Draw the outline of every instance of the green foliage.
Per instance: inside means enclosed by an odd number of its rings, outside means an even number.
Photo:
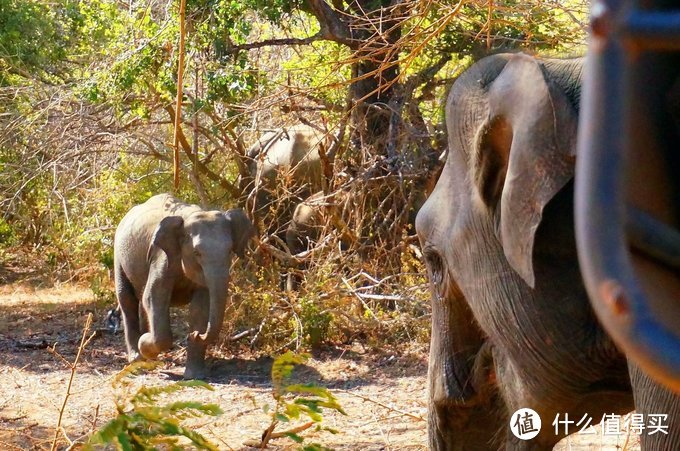
[[[90,278],[90,288],[93,294],[95,303],[99,306],[104,307],[116,304],[115,294],[111,286],[109,272],[99,271]]]
[[[149,387],[143,386],[131,394],[130,389],[130,378],[143,371],[152,369],[158,366],[159,362],[137,362],[128,366],[115,377],[112,384],[117,391],[116,407],[117,416],[97,431],[89,440],[84,449],[89,450],[97,449],[97,445],[115,444],[117,450],[156,450],[158,445],[165,445],[168,449],[179,450],[187,448],[178,440],[183,437],[198,449],[217,450],[217,446],[192,429],[181,424],[182,420],[205,415],[216,416],[223,413],[219,406],[190,401],[177,401],[159,406],[162,396],[176,393],[187,388],[196,388],[213,390],[211,386],[201,381],[182,381],[158,387]]]
[[[33,2],[13,0],[0,0],[0,86],[12,84],[21,78],[36,74],[42,76],[56,75],[59,71],[59,63],[65,59],[69,36],[68,24],[72,10],[73,1],[61,1],[56,3],[56,8],[50,8],[46,2]]]
[[[210,103],[218,101],[235,101],[251,94],[256,88],[259,81],[258,72],[256,68],[252,67],[251,63],[243,55],[232,61],[228,61],[221,63],[213,63],[209,65],[206,79],[208,87],[205,101]]]
[[[104,36],[110,41],[107,50],[109,56],[98,64],[93,72],[85,75],[78,88],[80,96],[92,102],[107,103],[115,106],[117,113],[123,117],[130,116],[150,119],[150,104],[159,100],[171,101],[176,92],[175,76],[176,72],[176,62],[171,51],[179,30],[176,21],[169,17],[164,18],[160,21],[154,20],[146,9],[138,9],[130,16],[118,13],[109,17],[109,30]]]
[[[14,244],[16,240],[16,232],[12,227],[7,221],[0,217],[0,246],[8,246]]]
[[[304,338],[313,349],[318,348],[327,338],[333,318],[331,313],[323,309],[319,299],[311,293],[306,293],[308,294],[298,299],[301,311],[300,318],[303,328]]]
[[[323,419],[323,409],[330,409],[346,415],[346,413],[328,388],[314,384],[290,383],[290,378],[296,366],[306,363],[309,358],[306,354],[296,354],[289,351],[276,358],[273,363],[271,376],[273,386],[272,395],[276,402],[276,406],[270,414],[272,419],[269,428],[267,429],[268,435],[275,431],[276,426],[281,423],[289,425],[295,421],[305,417],[315,423],[317,432],[323,430],[333,433],[337,433],[333,429],[320,426]],[[305,439],[293,429],[282,433],[297,443],[302,443]],[[326,449],[317,444],[313,444],[303,449]],[[264,409],[265,413],[269,413],[269,406],[265,404]]]
[[[324,446],[317,443],[314,443],[306,445],[302,448],[302,451],[330,451],[333,449]]]
[[[294,53],[291,58],[283,63],[278,83],[285,83],[289,78],[291,83],[303,89],[310,87],[315,88],[315,95],[328,102],[340,104],[346,94],[345,90],[351,79],[351,66],[342,62],[350,59],[351,53],[346,47],[331,41],[321,41],[311,45],[309,51],[305,52]]]
[[[80,84],[79,91],[83,98],[93,102],[104,102],[115,104],[119,115],[149,119],[151,114],[150,106],[159,100],[171,101],[176,94],[177,53],[173,51],[179,32],[177,11],[173,9],[164,14],[150,12],[145,8],[133,9],[131,15],[109,13],[108,3],[101,3],[104,10],[95,20],[90,18],[86,24],[94,23],[94,34],[109,41],[108,53],[114,61],[105,60]],[[232,45],[245,43],[251,32],[255,14],[272,23],[280,24],[302,2],[252,0],[244,1],[220,0],[194,0],[187,3],[187,14],[190,31],[187,36],[187,73],[201,72],[206,88],[201,97],[195,100],[200,104],[206,104],[243,101],[251,96],[267,76],[249,60],[247,53],[229,51]],[[88,13],[93,9],[83,7]]]

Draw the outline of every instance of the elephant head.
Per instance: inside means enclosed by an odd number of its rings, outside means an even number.
[[[242,257],[248,241],[255,233],[255,229],[243,210],[233,209],[225,212],[217,211],[196,211],[187,216],[168,216],[161,220],[153,233],[147,256],[149,259],[155,249],[160,249],[167,255],[168,267],[174,271],[180,271],[194,284],[208,289],[210,300],[209,318],[206,331],[193,331],[190,338],[210,344],[217,339],[224,317],[226,305],[231,260],[232,254]]]
[[[621,359],[614,351],[602,356],[602,362],[586,362],[588,351],[601,345],[602,334],[581,332],[597,330],[579,274],[571,220],[572,200],[568,185],[573,176],[581,67],[581,60],[542,60],[520,54],[496,55],[479,61],[458,78],[451,90],[445,111],[449,140],[449,155],[436,188],[417,216],[416,227],[425,256],[432,293],[432,332],[429,369],[430,443],[433,449],[485,449],[502,447],[509,413],[520,403],[527,403],[542,414],[561,407],[567,412],[589,388],[604,378]],[[556,393],[551,384],[578,386],[582,393],[564,392],[564,404],[545,400]],[[554,435],[537,438],[549,442],[560,438]],[[581,375],[575,370],[584,364]]]

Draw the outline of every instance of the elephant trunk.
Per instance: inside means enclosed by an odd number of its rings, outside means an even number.
[[[223,270],[205,271],[205,277],[210,299],[210,306],[206,330],[202,333],[199,331],[193,332],[201,334],[197,337],[206,344],[213,344],[217,339],[223,323],[228,295],[228,285],[229,279],[227,270]]]

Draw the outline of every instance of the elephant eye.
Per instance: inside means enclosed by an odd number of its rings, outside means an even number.
[[[447,294],[451,285],[451,280],[448,276],[444,261],[438,252],[431,248],[426,248],[423,252],[428,270],[432,290],[433,298],[439,302],[445,302],[447,298]]]
[[[426,248],[424,251],[424,255],[427,267],[429,271],[430,279],[434,286],[439,290],[441,289],[441,286],[444,281],[444,277],[445,273],[443,261],[439,253],[431,248]]]

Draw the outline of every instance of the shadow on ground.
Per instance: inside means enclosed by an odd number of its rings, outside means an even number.
[[[123,332],[113,334],[105,328],[106,313],[114,306],[95,302],[90,290],[71,287],[43,290],[23,286],[17,287],[0,287],[0,354],[3,365],[39,374],[64,369],[66,364],[49,350],[54,346],[59,354],[70,362],[75,358],[82,336],[82,329],[89,313],[93,315],[92,329],[97,333],[83,353],[78,372],[98,371],[104,373],[121,371],[127,363]],[[331,368],[336,363],[348,366],[322,374],[308,366],[301,366],[295,371],[304,382],[322,383],[332,388],[350,389],[372,383],[379,378],[394,378],[425,375],[427,368],[423,353],[411,354],[390,350],[370,349],[357,343],[353,345],[327,346],[314,351],[313,360]],[[261,386],[269,386],[273,358],[261,357],[236,344],[227,344],[211,350],[208,365],[210,372],[208,382]],[[170,380],[180,379],[183,373],[187,329],[185,309],[172,309],[171,313],[175,342],[172,350],[159,357],[166,364],[159,370]]]

